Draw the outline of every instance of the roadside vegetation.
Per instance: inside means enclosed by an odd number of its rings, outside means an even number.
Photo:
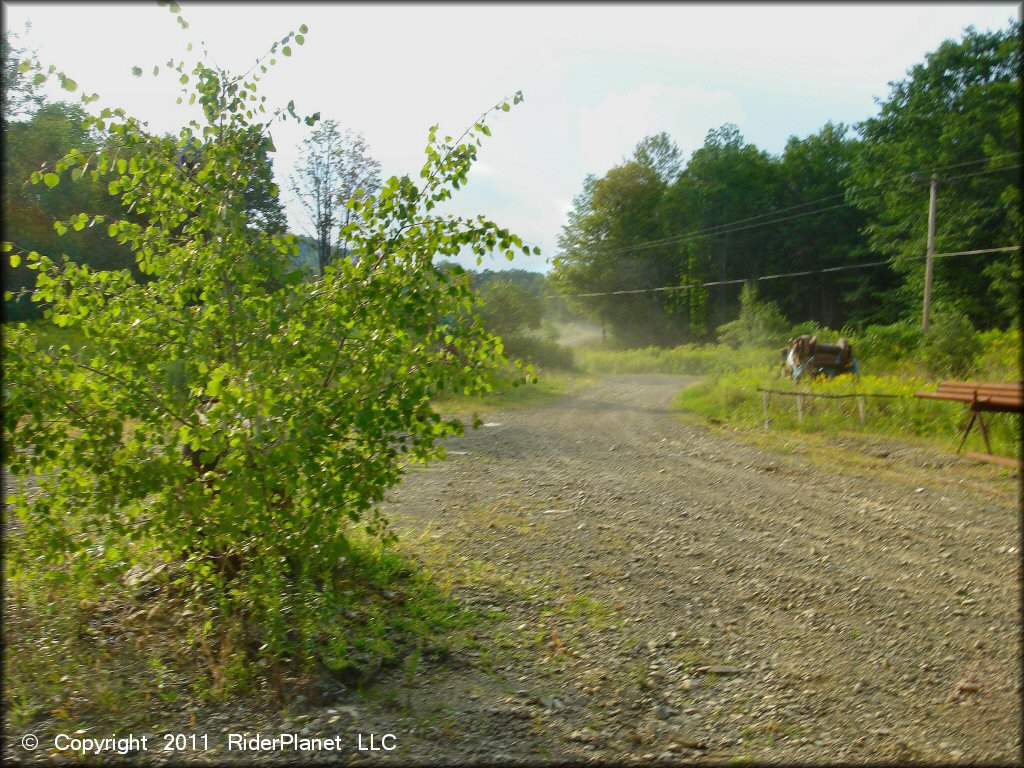
[[[682,391],[674,403],[680,410],[739,426],[826,433],[857,432],[893,437],[924,438],[943,448],[956,449],[969,414],[962,403],[916,398],[914,392],[934,389],[942,379],[996,381],[1018,381],[1021,368],[1021,334],[1019,329],[975,331],[963,316],[939,315],[926,337],[915,324],[908,322],[835,330],[805,323],[782,331],[778,322],[767,326],[759,320],[774,311],[751,291],[739,318],[721,333],[736,344],[689,344],[667,349],[655,347],[627,350],[588,348],[576,352],[580,368],[595,373],[656,373],[698,375],[703,379]],[[788,338],[804,333],[816,334],[820,340],[833,343],[843,336],[849,340],[860,365],[860,374],[795,381],[781,375],[781,347]],[[1020,417],[1014,414],[986,413],[985,419],[993,452],[1016,457],[1020,444]],[[761,389],[835,395],[895,395],[890,398],[866,397],[862,424],[857,398],[805,398],[803,422],[799,420],[795,396],[769,394],[767,425]],[[984,450],[981,436],[975,426],[965,450]]]
[[[434,262],[464,251],[508,257],[527,249],[517,235],[484,218],[442,216],[432,210],[464,183],[493,114],[511,110],[519,93],[488,110],[457,139],[430,128],[424,166],[415,179],[391,177],[371,193],[350,195],[340,232],[345,257],[324,248],[316,275],[299,259],[299,241],[254,205],[254,183],[277,204],[267,154],[272,123],[294,119],[315,127],[320,113],[301,118],[292,103],[271,110],[259,96],[258,76],[304,43],[305,25],[274,44],[245,76],[232,75],[190,52],[167,67],[201,117],[161,137],[121,109],[61,111],[89,142],[53,143],[41,169],[5,168],[5,181],[27,198],[54,205],[4,222],[5,270],[18,275],[5,299],[14,316],[4,329],[5,711],[12,724],[45,721],[61,726],[132,725],[164,704],[179,712],[251,693],[279,703],[366,685],[378,671],[437,649],[478,617],[458,607],[413,551],[401,551],[378,505],[411,466],[444,457],[443,440],[468,426],[433,407],[437,395],[473,396],[533,380],[528,366],[504,354],[500,338],[479,318],[477,294]],[[5,36],[5,106],[52,76],[70,93],[79,89],[72,77],[11,53]],[[74,243],[78,234],[111,242],[128,263],[94,263],[86,249],[70,259],[54,238],[25,242],[26,215],[34,227]],[[5,121],[4,130],[30,136],[30,125]],[[104,205],[89,211],[101,189]]]

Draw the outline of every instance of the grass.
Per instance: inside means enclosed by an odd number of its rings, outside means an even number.
[[[768,374],[762,370],[746,368],[707,379],[680,392],[674,402],[676,408],[749,428],[765,426],[764,401],[758,387],[794,392],[799,391],[835,395],[866,393],[896,394],[895,398],[865,398],[865,421],[861,424],[856,397],[839,399],[805,398],[803,423],[799,419],[796,397],[772,394],[768,398],[768,426],[772,429],[800,433],[821,433],[832,437],[847,432],[905,438],[925,438],[936,447],[955,451],[969,412],[963,404],[914,397],[916,391],[933,389],[937,382],[919,376],[867,375],[797,383]],[[1005,455],[1015,455],[1019,447],[1020,415],[993,413],[984,415],[993,452]],[[965,449],[985,450],[976,426]]]
[[[513,386],[511,377],[507,375],[498,378],[491,392],[479,396],[445,393],[438,394],[433,400],[434,407],[445,416],[470,410],[485,413],[510,408],[522,408],[539,407],[560,397],[575,391],[592,383],[595,377],[559,370],[538,372],[535,383],[529,383]]]
[[[795,396],[770,395],[767,420],[771,430],[794,434],[823,434],[832,437],[848,433],[924,440],[937,449],[955,451],[970,413],[963,404],[913,397],[916,391],[934,389],[940,380],[951,378],[1010,381],[1020,378],[1021,338],[1019,330],[987,331],[973,335],[975,352],[966,369],[958,373],[929,371],[903,336],[915,337],[900,328],[901,338],[896,340],[896,331],[884,326],[851,341],[861,363],[862,376],[795,382],[779,377],[779,350],[765,346],[734,349],[724,345],[684,345],[671,349],[651,347],[621,351],[595,347],[576,350],[577,364],[588,373],[653,373],[703,375],[704,379],[680,392],[673,405],[681,411],[748,429],[764,428],[766,420],[760,387],[794,392],[801,391],[832,395],[871,394],[896,394],[896,398],[866,398],[864,424],[860,420],[857,398],[805,398],[804,420],[799,420]],[[1018,457],[1021,431],[1020,415],[990,412],[985,418],[993,453]],[[985,451],[977,425],[965,445],[965,450]],[[820,331],[822,338],[838,337],[838,332]],[[947,360],[932,350],[930,360]]]
[[[195,712],[237,695],[255,704],[280,708],[301,693],[308,699],[336,695],[340,689],[369,685],[377,671],[401,666],[409,682],[415,679],[422,654],[445,654],[448,646],[485,617],[456,603],[444,588],[408,554],[366,538],[355,538],[344,572],[339,574],[340,600],[328,610],[306,618],[305,635],[316,639],[311,659],[268,663],[258,654],[252,637],[238,624],[209,642],[195,631],[196,608],[176,596],[167,579],[153,578],[140,591],[121,582],[56,584],[30,569],[14,569],[8,556],[4,615],[5,635],[4,704],[9,725],[22,726],[47,721],[57,730],[98,727],[155,728],[167,718],[180,717],[181,708]],[[18,535],[7,536],[8,555],[19,546]]]

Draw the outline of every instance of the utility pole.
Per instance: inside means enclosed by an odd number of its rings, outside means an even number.
[[[938,176],[933,172],[930,182],[930,190],[926,260],[923,307],[922,333],[928,332],[929,324],[929,312],[931,300],[931,292],[933,272],[936,204]]]

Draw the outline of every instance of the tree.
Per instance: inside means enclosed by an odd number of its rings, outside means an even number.
[[[755,279],[769,268],[773,255],[765,230],[758,227],[744,227],[740,223],[754,221],[774,208],[777,180],[777,165],[767,153],[745,142],[736,125],[727,124],[708,132],[703,146],[693,153],[684,171],[669,191],[663,215],[669,223],[669,232],[685,238],[689,232],[706,233],[706,242],[697,247],[696,262],[708,271],[701,275],[687,273],[689,279],[704,282],[746,278]],[[715,325],[722,325],[740,309],[730,286],[718,286]]]
[[[87,177],[74,185],[33,185],[29,183],[30,175],[54,157],[59,157],[75,147],[87,156],[100,152],[103,138],[82,125],[87,115],[79,105],[59,103],[42,105],[28,120],[6,124],[3,163],[2,221],[0,231],[3,240],[16,243],[25,251],[36,251],[66,256],[70,260],[105,270],[133,268],[134,262],[130,250],[124,245],[111,242],[101,228],[87,228],[64,237],[59,236],[53,225],[54,219],[66,219],[84,209],[111,216],[138,216],[126,213],[117,199],[109,195],[106,183]],[[28,289],[34,282],[34,276],[24,263],[15,268],[4,264],[4,288],[13,292]],[[18,319],[39,315],[36,307],[19,294],[19,300],[4,303],[7,318]]]
[[[886,302],[908,316],[920,317],[927,232],[928,180],[934,168],[940,177],[936,224],[936,251],[980,250],[1018,244],[1022,238],[1020,211],[1021,51],[1021,24],[1015,21],[1002,31],[981,33],[969,27],[960,41],[947,40],[908,71],[908,77],[893,84],[877,115],[858,125],[863,145],[854,164],[849,198],[869,217],[865,229],[871,247],[890,258],[892,267],[903,278],[899,288],[888,293]],[[1017,315],[1017,293],[1022,277],[1019,258],[998,253],[948,259],[936,263],[933,297],[960,307],[977,327],[1004,326]]]
[[[368,145],[361,134],[349,130],[341,131],[336,121],[327,120],[305,140],[296,174],[292,175],[292,189],[306,212],[318,243],[320,271],[321,275],[333,258],[332,241],[337,231],[345,230],[352,221],[353,208],[348,206],[348,201],[357,202],[376,192],[380,186],[380,163],[368,155]],[[342,235],[343,253],[347,258],[350,245],[348,238]]]
[[[601,179],[589,175],[582,191],[573,201],[573,207],[559,237],[559,252],[553,274],[553,283],[572,305],[610,330],[619,342],[628,345],[672,342],[678,335],[678,324],[669,303],[656,295],[640,293],[610,294],[615,291],[636,291],[675,283],[678,265],[669,250],[651,243],[664,235],[664,225],[659,211],[667,187],[656,166],[664,171],[669,165],[652,161],[652,157],[670,155],[662,141],[653,139],[639,143],[634,158],[612,169]]]
[[[351,222],[352,208],[347,205],[348,200],[359,201],[377,192],[380,187],[381,163],[370,156],[368,144],[362,134],[346,129],[342,135],[337,167],[340,179],[339,192],[339,201],[345,209],[341,217],[343,231]],[[341,257],[349,258],[349,241],[342,235],[341,242]]]
[[[0,83],[2,90],[2,113],[5,129],[10,122],[28,117],[42,105],[43,99],[38,90],[39,82],[35,76],[29,77],[20,65],[27,55],[35,56],[35,52],[30,52],[15,46],[14,39],[18,36],[10,30],[4,30],[2,42],[2,58],[3,74]],[[26,24],[25,28],[26,34],[30,29],[30,25]]]
[[[680,156],[678,148],[665,131],[656,135],[647,137],[640,141],[635,150],[634,157],[637,163],[646,168],[653,170],[665,184],[672,184],[676,179],[681,171]]]
[[[765,297],[775,301],[793,323],[812,321],[829,328],[838,328],[849,322],[865,321],[890,322],[895,318],[886,315],[887,308],[870,298],[875,291],[895,285],[896,275],[884,267],[828,273],[820,270],[877,260],[862,232],[867,220],[863,210],[844,202],[845,191],[850,182],[851,164],[860,146],[844,124],[827,123],[817,132],[802,139],[790,137],[778,164],[778,185],[775,199],[782,221],[763,232],[770,238],[772,257],[766,268],[778,273],[807,270],[817,273],[792,280],[765,281],[761,287]]]
[[[337,122],[330,120],[324,122],[304,141],[296,173],[291,178],[292,190],[305,210],[312,228],[312,237],[317,241],[319,274],[323,275],[332,259],[332,238],[338,222],[337,215],[340,181],[337,171],[337,157],[341,139]]]
[[[505,279],[496,279],[489,282],[479,291],[480,301],[479,311],[485,327],[500,336],[512,335],[524,328],[540,328],[543,311],[542,301],[539,296],[513,281]]]
[[[279,198],[277,185],[273,181],[273,163],[269,156],[270,152],[274,151],[273,144],[269,137],[265,136],[256,143],[257,149],[253,158],[250,180],[244,194],[244,208],[249,217],[250,226],[272,234],[284,234],[288,228],[287,216]]]
[[[248,76],[236,77],[196,60],[170,67],[182,79],[184,99],[195,96],[205,114],[170,138],[150,134],[143,123],[120,110],[104,109],[86,123],[111,138],[95,157],[76,149],[32,176],[33,183],[53,187],[78,179],[104,180],[121,203],[145,214],[144,222],[80,212],[54,224],[60,232],[96,227],[130,248],[147,279],[136,282],[128,271],[101,270],[3,244],[15,266],[23,260],[38,274],[33,298],[49,303],[45,318],[57,327],[78,329],[88,338],[86,353],[45,345],[23,323],[8,333],[5,365],[4,460],[13,475],[34,474],[40,492],[11,498],[32,554],[51,564],[54,578],[103,570],[116,576],[143,557],[173,561],[180,570],[178,588],[193,598],[202,633],[217,632],[240,618],[263,635],[266,655],[304,658],[315,639],[304,635],[311,613],[335,611],[353,526],[384,537],[386,528],[375,507],[409,462],[442,457],[440,438],[463,431],[462,423],[434,412],[430,397],[443,386],[473,394],[488,389],[488,372],[503,362],[499,341],[475,321],[447,329],[440,318],[472,306],[472,293],[433,265],[434,257],[522,248],[519,237],[483,218],[470,220],[431,213],[468,177],[489,112],[457,140],[438,141],[432,128],[420,180],[392,177],[377,194],[355,201],[348,236],[364,259],[326,264],[322,280],[308,283],[294,265],[295,238],[252,229],[245,209],[250,161],[273,122],[295,112],[278,108],[265,123],[249,107],[258,97],[255,78],[273,62],[264,57]],[[305,26],[272,46],[270,56],[304,42]],[[195,163],[181,163],[181,150],[197,140],[203,147]]]

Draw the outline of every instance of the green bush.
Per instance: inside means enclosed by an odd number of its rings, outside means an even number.
[[[979,341],[971,323],[965,314],[952,310],[946,310],[935,314],[928,330],[921,338],[918,350],[919,360],[929,374],[942,378],[964,378],[973,373],[976,367],[975,358],[979,351]]]
[[[503,336],[503,341],[506,355],[512,358],[518,358],[536,367],[543,368],[551,368],[570,371],[575,368],[573,349],[548,339],[523,335]]]
[[[741,292],[741,307],[738,319],[717,328],[719,342],[732,347],[753,346],[782,342],[789,324],[775,303],[758,300],[757,283],[750,282],[743,285]]]
[[[430,130],[424,167],[416,179],[391,177],[377,194],[348,203],[354,216],[342,233],[360,259],[334,262],[313,282],[295,264],[296,238],[255,228],[244,210],[253,154],[272,123],[295,115],[291,105],[259,114],[258,75],[236,77],[198,60],[181,75],[184,92],[202,106],[206,122],[191,121],[176,134],[155,135],[121,110],[104,109],[86,120],[88,129],[105,132],[105,150],[89,157],[74,149],[31,182],[52,187],[94,176],[145,218],[140,221],[79,214],[53,224],[60,233],[91,228],[129,246],[147,280],[138,282],[128,270],[103,271],[3,244],[13,267],[23,262],[37,274],[33,300],[45,303],[48,326],[82,333],[89,351],[48,343],[49,334],[23,324],[5,330],[4,444],[10,474],[33,477],[39,493],[12,493],[25,565],[65,582],[120,578],[133,566],[174,563],[176,592],[194,605],[193,629],[206,639],[242,622],[256,634],[252,646],[271,658],[307,660],[317,616],[329,616],[344,597],[342,584],[351,573],[353,534],[391,539],[377,505],[410,463],[443,457],[442,437],[463,432],[462,422],[436,412],[431,397],[445,387],[470,395],[488,390],[490,374],[505,363],[498,339],[471,318],[454,328],[442,318],[459,316],[473,305],[469,286],[433,266],[435,257],[525,248],[517,236],[482,217],[470,220],[432,211],[464,183],[487,127],[488,112],[454,145]],[[180,162],[182,150],[198,141],[203,149],[196,163]],[[305,28],[274,45],[303,43]]]
[[[1022,379],[1021,332],[1018,327],[1004,331],[993,329],[976,334],[980,351],[976,357],[977,375],[986,380],[997,381],[1016,381]]]

